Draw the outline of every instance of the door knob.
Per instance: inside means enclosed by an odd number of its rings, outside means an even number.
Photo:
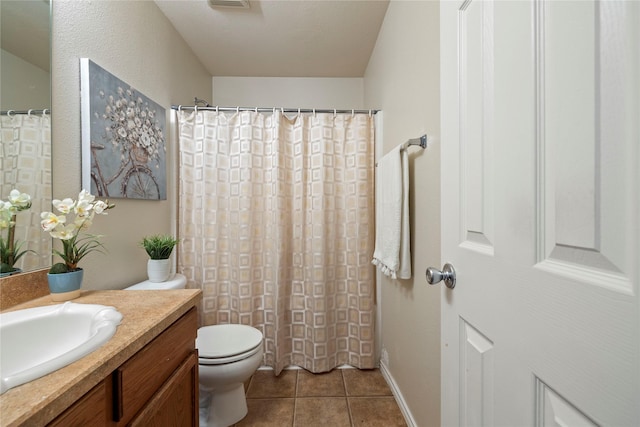
[[[456,275],[454,267],[450,264],[446,263],[443,267],[442,271],[432,267],[427,268],[426,273],[426,278],[428,283],[432,285],[444,280],[446,286],[451,289],[455,288],[456,279]]]

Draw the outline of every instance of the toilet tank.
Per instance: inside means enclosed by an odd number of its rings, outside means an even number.
[[[148,280],[144,281],[128,287],[124,290],[160,290],[181,289],[185,289],[187,281],[185,276],[179,273],[178,273],[169,279],[163,282],[152,282]]]

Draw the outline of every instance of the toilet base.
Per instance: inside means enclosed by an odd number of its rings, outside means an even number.
[[[248,412],[244,388],[244,383],[239,383],[238,385],[224,390],[217,390],[214,392],[200,388],[200,427],[227,427],[236,423],[245,417]]]

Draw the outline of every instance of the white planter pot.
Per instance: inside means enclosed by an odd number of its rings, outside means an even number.
[[[163,259],[159,260],[149,259],[147,266],[148,279],[152,282],[164,282],[169,278],[171,265],[169,259]]]

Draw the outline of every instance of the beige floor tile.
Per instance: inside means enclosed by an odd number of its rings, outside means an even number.
[[[297,370],[288,370],[282,371],[280,375],[276,377],[272,370],[258,370],[252,377],[246,394],[247,398],[280,398],[295,397]]]
[[[342,397],[346,396],[342,374],[340,370],[336,369],[327,373],[314,374],[301,369],[298,373],[296,397]]]
[[[380,371],[376,369],[374,370],[344,369],[342,371],[346,388],[347,396],[392,396],[391,391]]]
[[[349,397],[348,402],[353,426],[382,427],[404,427],[407,425],[401,412],[393,397]]]
[[[346,397],[323,397],[321,398],[297,398],[294,421],[294,427],[349,427],[351,426]]]
[[[248,415],[242,420],[234,425],[237,427],[255,426],[260,427],[289,427],[293,425],[295,402],[294,398],[281,398],[277,399],[247,399]]]
[[[253,426],[262,427],[345,427],[357,426],[376,427],[407,427],[402,414],[387,384],[379,370],[336,369],[328,373],[314,374],[304,370],[284,370],[278,378],[269,370],[258,370],[245,386],[247,390],[248,415],[234,426],[241,427]]]

